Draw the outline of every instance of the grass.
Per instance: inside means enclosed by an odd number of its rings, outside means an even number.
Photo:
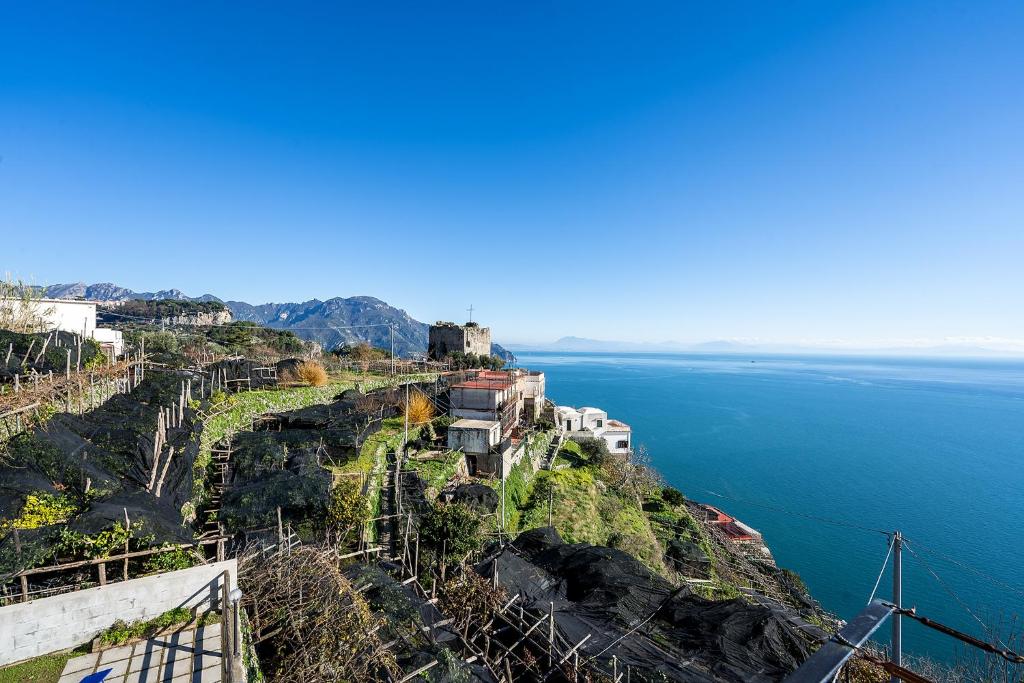
[[[434,375],[409,375],[397,377],[371,376],[349,374],[332,378],[331,382],[325,385],[248,391],[232,395],[225,401],[227,405],[205,420],[200,442],[200,451],[195,463],[195,480],[192,499],[186,503],[183,512],[186,522],[194,518],[194,511],[202,504],[207,494],[205,486],[207,470],[212,458],[212,446],[236,432],[250,429],[253,419],[263,414],[294,410],[314,405],[330,403],[341,392],[358,386],[365,392],[382,387],[391,386],[403,381],[418,381],[426,379],[433,379]],[[367,471],[372,468],[372,461]]]
[[[80,655],[87,654],[89,650],[87,644],[73,650],[46,655],[18,664],[11,665],[0,669],[0,683],[57,683],[64,668],[69,660]]]
[[[183,607],[178,607],[167,611],[150,620],[142,620],[129,623],[119,620],[98,636],[103,647],[110,647],[122,645],[130,641],[153,636],[158,633],[173,626],[188,624],[193,621],[193,615],[190,609]],[[196,620],[196,625],[200,626],[215,623],[220,620],[218,614],[208,613]]]
[[[428,486],[440,491],[456,473],[460,459],[464,456],[459,452],[448,452],[440,460],[408,460],[408,467],[415,470]]]
[[[655,572],[666,574],[662,549],[644,513],[631,498],[619,495],[600,481],[599,471],[592,467],[577,467],[559,470],[538,472],[528,500],[519,519],[519,530],[547,526],[549,493],[552,501],[552,524],[567,543],[585,542],[617,548],[629,553]]]

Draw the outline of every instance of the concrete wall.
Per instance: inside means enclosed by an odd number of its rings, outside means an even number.
[[[457,422],[448,427],[448,440],[447,445],[449,450],[460,450],[467,454],[485,454],[500,441],[500,422],[492,422],[485,428],[481,426],[465,426]]]
[[[225,570],[230,571],[231,589],[237,586],[237,562],[232,560],[102,586],[16,604],[0,608],[0,666],[71,648],[91,640],[119,619],[127,622],[151,619],[177,606],[219,608],[221,576]]]
[[[512,397],[512,388],[500,389],[464,387],[456,386],[450,390],[450,403],[453,409],[494,411]]]
[[[92,302],[49,299],[44,299],[31,302],[30,307],[34,315],[42,321],[47,330],[58,330],[83,334],[88,337],[96,327],[96,304]],[[16,306],[18,310],[23,310],[21,301],[3,304],[9,306]]]

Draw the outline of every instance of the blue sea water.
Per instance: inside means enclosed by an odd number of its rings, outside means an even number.
[[[774,356],[551,353],[521,353],[518,364],[547,372],[547,395],[559,404],[596,406],[633,426],[634,446],[642,443],[666,480],[694,499],[717,504],[762,532],[780,565],[797,571],[826,609],[847,620],[864,607],[886,555],[887,537],[865,529],[901,530],[916,553],[904,552],[904,603],[923,614],[982,637],[988,626],[1024,612],[1024,363],[1017,361]],[[960,650],[955,642],[914,623],[904,623],[905,650],[950,662]],[[887,569],[878,596],[890,596],[891,575]],[[832,525],[814,516],[844,523]]]

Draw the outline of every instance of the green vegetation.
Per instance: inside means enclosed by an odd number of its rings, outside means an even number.
[[[667,486],[662,489],[661,496],[662,500],[667,504],[673,506],[682,506],[686,501],[685,496],[677,489],[670,486]]]
[[[331,490],[330,499],[327,507],[326,522],[329,532],[340,538],[356,526],[365,523],[370,519],[371,513],[370,501],[363,495],[358,481],[350,478],[346,478],[338,481]]]
[[[222,325],[189,327],[187,331],[164,331],[152,325],[131,323],[124,326],[125,341],[138,348],[144,339],[146,351],[160,362],[178,366],[185,361],[185,354],[208,353],[225,355],[276,356],[301,354],[306,348],[306,344],[291,331],[268,328],[249,321],[237,321]]]
[[[352,361],[365,362],[390,359],[390,351],[375,347],[366,342],[359,342],[357,343],[347,343],[333,349],[332,353],[343,359]]]
[[[260,415],[298,409],[313,405],[330,403],[341,392],[356,386],[357,382],[353,379],[338,379],[324,386],[258,390],[223,396],[221,401],[214,400],[214,412],[206,418],[200,441],[200,451],[195,463],[193,496],[181,509],[186,523],[194,520],[196,511],[207,498],[207,471],[212,459],[212,446],[236,432],[250,429],[253,420]],[[357,460],[346,465],[344,471],[357,471],[370,472],[376,459],[376,449],[382,438],[379,433],[366,441]],[[394,385],[397,379],[382,377],[358,380],[358,385],[363,392]],[[402,381],[417,381],[425,379],[433,379],[433,375],[410,376],[403,376]]]
[[[428,460],[408,460],[408,468],[415,470],[428,488],[432,488],[436,491],[440,491],[456,473],[462,456],[461,452],[452,452],[442,455],[440,459]]]
[[[37,528],[65,522],[79,511],[79,506],[67,496],[60,494],[53,494],[45,492],[36,492],[28,495],[18,517],[9,522],[0,521],[0,530],[15,528],[24,530]]]
[[[70,659],[81,655],[88,654],[89,650],[87,644],[73,650],[42,656],[22,663],[0,668],[0,683],[57,683],[65,666]]]
[[[449,504],[435,502],[421,520],[420,529],[421,540],[439,557],[444,553],[449,563],[457,563],[472,551],[479,548],[481,526],[478,514],[465,505],[457,503]]]
[[[136,299],[123,302],[114,311],[119,314],[154,319],[223,312],[228,309],[223,303],[214,301],[197,301],[162,299],[158,300],[147,300]]]
[[[530,473],[532,468],[528,458],[524,457],[520,462],[513,466],[505,480],[504,494],[505,526],[505,531],[510,534],[515,534],[519,530],[520,518],[520,510],[527,504],[530,494]],[[500,480],[494,482],[494,486],[500,495],[501,489]],[[502,508],[499,501],[498,513],[500,516]],[[496,523],[501,521],[496,518]]]
[[[153,556],[144,563],[144,570],[147,574],[173,571],[190,568],[198,563],[198,559],[193,551],[184,548]]]
[[[127,623],[121,620],[117,621],[99,636],[101,644],[106,647],[119,646],[133,640],[141,639],[153,636],[170,627],[191,623],[193,618],[192,610],[184,607],[178,607],[167,611],[151,620]],[[206,625],[219,621],[217,615],[210,613],[204,615],[196,621],[196,626]]]
[[[62,527],[59,532],[59,540],[56,546],[56,554],[69,554],[91,558],[99,558],[109,556],[124,549],[126,544],[147,545],[151,538],[136,536],[135,533],[141,528],[141,524],[133,524],[129,528],[119,522],[115,522],[112,527],[92,535],[85,534],[75,531],[68,527]]]
[[[493,355],[478,355],[471,353],[467,354],[459,351],[456,351],[449,354],[446,359],[450,364],[451,368],[455,370],[474,369],[482,369],[499,370],[503,368],[506,361],[499,356]]]
[[[630,553],[654,571],[665,573],[663,552],[642,509],[631,496],[623,495],[611,489],[601,477],[601,471],[593,466],[581,466],[564,469],[538,472],[528,500],[520,513],[518,528],[524,530],[547,525],[549,500],[551,501],[551,515],[552,523],[564,540],[571,543],[584,542],[617,548]]]

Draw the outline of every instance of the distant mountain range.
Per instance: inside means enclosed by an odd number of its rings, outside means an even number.
[[[225,301],[211,294],[192,298],[177,288],[152,292],[138,292],[109,283],[86,284],[75,283],[50,285],[43,288],[46,296],[53,298],[78,298],[97,301],[121,301],[134,299],[153,300],[175,299],[193,301],[220,301],[228,307],[235,320],[250,321],[273,328],[289,330],[304,340],[318,341],[326,349],[332,349],[342,344],[364,341],[381,348],[389,349],[391,344],[389,325],[395,325],[395,352],[403,356],[426,353],[429,325],[416,320],[403,310],[391,306],[385,302],[370,296],[338,297],[322,301],[315,299],[299,303],[271,303],[255,305],[239,301]],[[492,344],[492,353],[509,359],[512,355],[498,344]]]

